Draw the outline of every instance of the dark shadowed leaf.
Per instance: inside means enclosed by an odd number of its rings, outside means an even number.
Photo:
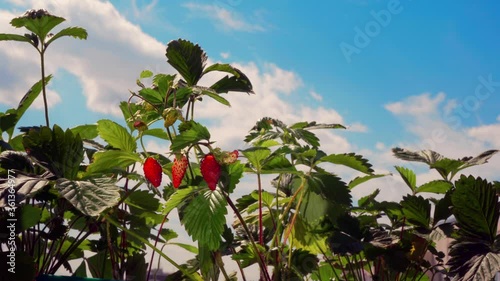
[[[348,185],[351,190],[355,187],[369,180],[386,176],[391,174],[373,174],[375,175],[370,175],[357,177],[350,181]]]
[[[83,40],[87,39],[88,34],[86,30],[82,28],[78,27],[69,27],[64,29],[63,29],[50,38],[47,42],[46,45],[47,46],[57,39],[64,36],[68,36]]]
[[[51,175],[50,173],[46,173],[42,176],[25,174],[20,172],[21,171],[16,171],[15,178],[10,178],[11,182],[9,184],[9,178],[0,178],[0,208],[6,206],[7,202],[7,196],[10,194],[9,189],[12,185],[14,187],[16,198],[16,202],[21,202],[27,197],[32,197],[39,191],[50,183],[48,179]]]
[[[498,197],[492,185],[485,180],[479,178],[475,178],[471,176],[467,177],[462,175],[455,183],[456,188],[451,197],[453,205],[453,213],[457,220],[460,229],[459,232],[462,235],[479,239],[492,243],[495,239],[497,232],[497,227],[499,216]]]
[[[346,166],[366,174],[371,174],[374,172],[370,163],[360,155],[356,155],[355,153],[346,153],[344,154],[332,154],[321,158],[318,162],[326,162]]]
[[[365,207],[374,202],[375,198],[379,195],[380,191],[380,189],[376,189],[375,191],[368,195],[363,197],[358,200],[358,206],[361,208]]]
[[[449,181],[441,180],[434,180],[436,181],[431,181],[420,186],[416,189],[416,193],[423,192],[427,192],[431,193],[444,194],[454,186]]]
[[[50,14],[43,10],[33,11],[33,10],[27,12],[24,16],[18,17],[11,20],[11,25],[17,28],[24,27],[39,36],[44,41],[48,33],[56,26],[65,21],[65,18],[55,16]]]
[[[98,216],[108,208],[115,206],[118,202],[120,198],[119,188],[115,184],[115,183],[105,178],[99,178],[86,181],[71,181],[63,178],[57,180],[55,187],[58,192],[71,203],[74,207],[85,215],[94,216]]]
[[[393,148],[392,151],[395,157],[406,161],[413,161],[426,163],[430,165],[434,163],[439,160],[443,159],[445,157],[440,154],[431,150],[411,151],[406,149],[400,148]]]
[[[0,33],[0,41],[12,41],[27,42],[31,42],[30,38],[28,38],[28,37],[16,34],[10,34]]]
[[[202,77],[207,58],[206,53],[202,50],[200,46],[189,41],[181,39],[169,41],[167,46],[166,55],[168,63],[177,70],[186,81],[189,86],[197,85],[198,80]]]
[[[409,196],[405,196],[401,202],[401,205],[403,209],[403,213],[406,218],[408,222],[418,227],[422,227],[423,228],[428,229],[430,225],[430,217],[431,205],[429,200],[425,199],[421,196],[415,196],[411,195]]]
[[[31,130],[23,138],[23,144],[27,151],[29,156],[35,159],[37,163],[58,177],[63,177],[69,179],[75,179],[78,172],[84,156],[83,143],[79,135],[74,135],[70,129],[64,131],[58,126],[54,124],[53,131],[47,127],[43,127],[39,130]]]
[[[42,80],[40,80],[31,87],[28,91],[23,97],[19,103],[17,109],[9,115],[5,115],[5,117],[0,117],[0,126],[2,130],[7,132],[11,136],[13,135],[14,129],[16,125],[30,106],[39,95],[42,90]],[[47,85],[51,79],[53,75],[48,75],[50,76],[45,77],[45,84]],[[4,129],[4,125],[10,124],[10,126]],[[12,123],[6,121],[11,118]]]
[[[127,167],[137,162],[141,162],[141,158],[135,153],[125,151],[115,150],[107,150],[109,151],[96,152],[94,155],[93,162],[88,166],[87,171],[88,174],[100,173],[104,173],[113,171],[118,170],[123,170]]]
[[[493,280],[497,272],[500,271],[500,254],[483,240],[468,239],[466,240],[459,240],[452,243],[449,254],[451,259],[447,262],[450,267],[450,273],[455,276],[455,280],[479,281],[488,280]]]
[[[411,170],[407,168],[399,166],[395,166],[396,169],[403,179],[404,181],[411,190],[413,192],[415,192],[416,188],[416,177],[415,173]]]

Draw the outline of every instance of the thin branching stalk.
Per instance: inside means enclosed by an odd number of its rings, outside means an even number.
[[[154,247],[158,247],[157,246],[161,232],[169,214],[168,212],[164,217],[161,224],[157,235],[155,239]],[[147,274],[147,276],[146,280],[149,280],[150,274],[152,267],[153,260],[154,258],[155,252],[152,252],[151,257]]]
[[[44,104],[44,108],[45,116],[46,126],[50,128],[49,115],[48,110],[48,106],[46,90],[45,73],[45,60],[44,55],[45,51],[44,42],[40,42],[41,48],[40,52],[39,50],[40,55],[41,65],[42,87],[42,93]]]
[[[258,201],[259,208],[258,206],[259,212],[259,244],[263,246],[264,246],[263,226],[262,204],[262,186],[260,173],[257,173],[258,187]]]
[[[120,278],[115,274],[117,273],[116,266],[115,254],[112,246],[111,239],[110,241],[111,237],[109,226],[109,224],[107,221],[106,226],[106,235],[107,245],[109,250],[111,263],[114,280]]]
[[[267,267],[262,254],[258,249],[256,245],[256,243],[252,236],[252,234],[249,229],[240,213],[228,195],[223,191],[222,192],[224,196],[225,196],[226,200],[232,209],[239,220],[246,233],[250,240],[252,246],[259,257],[258,261],[261,268],[261,272],[265,272],[264,273],[266,280],[271,280],[271,279],[268,272]]]

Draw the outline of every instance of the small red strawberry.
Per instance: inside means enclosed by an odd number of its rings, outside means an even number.
[[[231,164],[235,162],[236,162],[237,158],[238,158],[239,154],[238,150],[235,150],[229,153],[228,154],[224,161],[227,164]]]
[[[211,190],[215,190],[221,174],[221,166],[216,160],[213,154],[207,154],[202,160],[200,164],[201,173],[204,179],[208,186]]]
[[[148,127],[146,123],[141,120],[136,120],[133,125],[138,131],[142,132],[148,129]]]
[[[146,178],[154,187],[158,187],[161,183],[162,179],[162,168],[161,166],[156,159],[150,157],[148,158],[147,158],[143,166],[143,168],[144,174]]]
[[[180,159],[176,157],[172,166],[172,179],[173,185],[176,189],[177,188],[179,187],[186,172],[187,166],[188,168],[188,162],[187,157],[183,155]]]

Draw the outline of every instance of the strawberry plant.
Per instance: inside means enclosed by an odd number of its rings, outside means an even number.
[[[178,72],[174,74],[153,73],[147,69],[141,72],[127,100],[119,104],[123,117],[122,121],[106,119],[66,129],[49,124],[45,88],[51,77],[44,74],[44,55],[48,46],[58,37],[69,36],[84,39],[87,35],[84,29],[72,27],[51,35],[50,30],[65,20],[40,10],[12,20],[14,26],[28,28],[32,35],[0,34],[0,40],[12,40],[31,43],[40,53],[42,80],[34,84],[16,108],[0,114],[0,133],[6,132],[9,138],[1,141],[0,168],[0,225],[3,232],[12,214],[22,223],[15,229],[13,241],[0,237],[2,259],[6,259],[9,246],[15,245],[21,266],[32,269],[16,274],[15,280],[30,280],[65,270],[76,277],[89,277],[119,280],[150,280],[157,264],[163,259],[177,269],[165,280],[236,280],[237,273],[227,271],[227,262],[235,262],[242,280],[249,280],[253,264],[257,269],[260,280],[431,280],[437,275],[463,280],[489,280],[500,268],[497,232],[498,216],[498,183],[459,174],[465,168],[486,163],[498,150],[489,150],[477,156],[453,160],[429,150],[416,151],[394,148],[394,156],[402,160],[422,162],[438,172],[442,179],[418,185],[415,172],[402,166],[394,167],[409,191],[400,202],[378,201],[379,189],[354,202],[351,192],[365,182],[388,175],[376,173],[367,159],[357,153],[329,153],[323,150],[316,131],[346,129],[342,124],[325,124],[312,121],[288,124],[272,117],[259,118],[244,138],[246,149],[221,150],[216,141],[222,136],[213,135],[197,116],[195,106],[208,98],[230,107],[231,95],[241,93],[254,94],[252,83],[242,71],[228,64],[218,63],[207,66],[207,54],[200,46],[183,39],[170,41],[166,48],[167,62]],[[21,134],[14,136],[16,124],[41,92],[45,103],[46,126],[20,128]],[[194,244],[179,243],[170,223],[172,212],[177,212],[181,224]],[[168,245],[192,252],[193,260],[176,261],[176,257],[163,250]],[[235,199],[235,192],[244,176],[254,181],[254,190]],[[169,148],[166,152],[148,151],[144,144],[145,138],[154,138]],[[446,264],[444,253],[437,249],[438,236],[453,239]],[[199,85],[200,78],[219,71],[225,75],[211,85]],[[337,170],[342,165],[357,176],[350,180],[339,178]],[[227,221],[228,209],[234,216],[234,221]],[[68,261],[78,261],[75,269]]]

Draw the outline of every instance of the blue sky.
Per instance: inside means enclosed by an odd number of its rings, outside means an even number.
[[[288,123],[300,121],[340,122],[351,127],[347,131],[321,133],[326,150],[330,152],[355,151],[367,156],[381,170],[390,172],[395,161],[390,154],[390,147],[401,146],[416,149],[435,149],[450,157],[461,157],[500,147],[500,84],[499,37],[500,19],[494,15],[500,6],[496,1],[469,2],[463,1],[427,1],[395,0],[379,1],[357,0],[319,1],[312,5],[305,2],[224,0],[210,1],[78,1],[0,1],[0,32],[22,32],[9,27],[8,20],[30,8],[44,8],[69,20],[64,25],[82,26],[90,32],[86,42],[64,38],[48,50],[48,72],[56,75],[50,88],[51,120],[65,127],[94,122],[101,118],[109,118],[120,121],[117,103],[128,98],[128,89],[135,89],[134,81],[142,69],[149,69],[155,72],[172,72],[164,58],[165,44],[172,39],[183,38],[200,44],[207,52],[211,60],[232,63],[244,70],[253,80],[257,96],[230,94],[229,99],[234,105],[227,113],[220,113],[221,108],[209,103],[202,105],[199,114],[217,132],[222,146],[242,146],[241,140],[254,121],[263,116],[275,116]],[[39,79],[36,53],[27,46],[3,42],[0,46],[1,76],[0,111],[15,106],[30,85]],[[39,101],[37,109],[31,109],[23,120],[22,125],[43,124],[43,114]],[[151,140],[151,147],[167,150],[166,145]],[[447,137],[435,140],[441,132]],[[255,120],[247,118],[248,114],[255,116]]]

